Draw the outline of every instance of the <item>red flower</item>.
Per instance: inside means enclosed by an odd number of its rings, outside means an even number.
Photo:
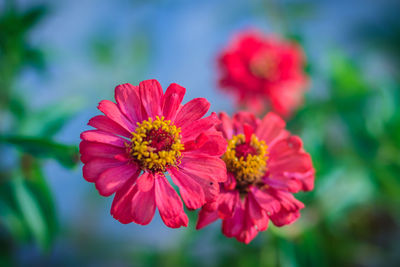
[[[303,98],[303,94],[307,86],[307,77],[303,71],[304,63],[304,56],[300,47],[295,44],[269,36],[264,36],[259,33],[251,31],[246,31],[237,35],[227,48],[220,56],[218,61],[221,72],[220,87],[232,92],[236,97],[239,105],[245,105],[253,111],[258,112],[262,111],[265,103],[269,104],[273,110],[284,116],[288,116],[297,107],[302,103]]]
[[[176,84],[171,84],[164,94],[158,80],[146,80],[135,86],[126,83],[115,88],[115,97],[117,104],[107,100],[100,101],[98,108],[105,114],[93,117],[88,124],[97,129],[82,132],[80,145],[81,159],[84,164],[83,175],[87,181],[93,182],[101,195],[109,196],[116,192],[110,213],[123,224],[133,222],[144,225],[151,221],[157,207],[163,221],[169,227],[175,228],[188,225],[188,219],[184,211],[181,200],[163,173],[168,172],[180,191],[183,201],[189,209],[197,209],[208,201],[212,201],[218,193],[218,182],[226,181],[226,166],[220,158],[226,148],[226,140],[213,128],[219,121],[215,113],[202,119],[211,105],[203,98],[196,98],[181,106],[186,89]]]
[[[285,122],[279,117],[273,113],[268,113],[261,121],[250,113],[240,112],[231,119],[224,113],[220,113],[221,124],[217,127],[228,141],[228,148],[222,158],[227,165],[228,179],[225,183],[221,183],[220,193],[215,202],[206,204],[200,212],[196,228],[199,229],[211,223],[219,218],[223,220],[222,231],[227,237],[235,237],[239,242],[249,243],[259,232],[267,229],[269,220],[279,227],[294,222],[300,215],[299,210],[305,206],[293,197],[293,193],[301,190],[306,191],[312,190],[314,185],[314,171],[310,156],[304,151],[301,139],[296,136],[292,136],[285,128]]]

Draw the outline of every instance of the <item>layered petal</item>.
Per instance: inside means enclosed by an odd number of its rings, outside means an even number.
[[[161,87],[160,83],[156,80],[147,80],[139,83],[139,88],[142,104],[149,118],[150,117],[155,118],[156,116],[160,116],[162,115],[161,108],[161,99],[163,95],[162,87]]]
[[[167,89],[163,97],[162,98],[162,108],[163,116],[168,120],[174,120],[176,116],[177,112],[181,105],[181,103],[184,97],[186,90],[185,88],[175,83],[172,83]]]
[[[96,188],[102,196],[108,196],[114,193],[119,189],[130,179],[136,179],[139,171],[140,173],[139,167],[135,164],[124,164],[124,165],[113,167],[106,170],[100,174],[98,178],[95,182]]]
[[[134,125],[138,122],[141,122],[145,117],[142,111],[143,108],[139,94],[139,86],[134,86],[128,83],[119,85],[115,88],[115,98],[117,102],[119,108],[122,112]]]
[[[90,160],[94,158],[114,158],[116,155],[125,153],[125,149],[123,148],[105,144],[101,143],[94,142],[82,141],[79,146],[79,150],[81,155],[81,162],[86,163]]]
[[[131,137],[131,133],[129,132],[118,124],[106,116],[102,115],[98,115],[89,120],[88,125],[89,125],[99,130],[113,134],[123,136],[129,138]]]
[[[205,195],[203,190],[201,186],[190,176],[185,174],[185,173],[173,168],[168,170],[174,183],[179,187],[182,198],[184,202],[189,209],[196,209],[202,207],[205,202]]]
[[[178,228],[182,226],[187,226],[188,222],[188,217],[184,212],[182,203],[178,195],[172,187],[168,182],[164,175],[156,174],[155,179],[155,196],[156,204],[163,222],[169,227],[174,228]]]
[[[125,146],[126,140],[120,137],[103,131],[97,130],[87,130],[89,131],[82,132],[81,135],[81,139],[86,141],[95,142],[111,145],[124,148]]]
[[[103,100],[98,104],[98,109],[102,112],[109,118],[118,124],[122,127],[127,131],[130,132],[134,131],[136,127],[135,126],[121,111],[116,104],[108,100]]]
[[[216,157],[205,156],[203,155],[193,156],[185,155],[181,161],[180,168],[196,175],[204,179],[211,181],[218,182],[222,182],[226,181],[227,177],[226,168],[224,161]]]
[[[195,98],[187,103],[179,110],[177,115],[175,119],[175,125],[179,127],[185,128],[185,126],[191,125],[193,122],[203,117],[207,112],[209,110],[210,104],[205,98]]]

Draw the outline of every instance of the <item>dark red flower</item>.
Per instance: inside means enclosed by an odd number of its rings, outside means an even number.
[[[300,215],[300,209],[304,208],[304,204],[294,198],[293,193],[312,190],[314,185],[314,170],[310,156],[304,151],[301,139],[296,136],[292,136],[285,128],[285,122],[278,116],[273,113],[268,113],[261,121],[252,114],[245,112],[239,112],[231,119],[224,113],[220,113],[221,124],[217,127],[228,141],[227,150],[222,158],[227,166],[228,180],[220,185],[220,193],[215,202],[206,204],[199,213],[199,218],[196,226],[198,230],[218,219],[223,219],[222,230],[227,237],[235,237],[238,241],[249,243],[259,232],[267,229],[269,220],[278,226],[286,225],[295,221]]]
[[[219,83],[221,88],[232,93],[236,98],[239,105],[244,105],[249,109],[257,113],[264,110],[265,104],[269,104],[274,111],[284,116],[287,116],[302,103],[304,91],[307,89],[307,78],[303,70],[304,66],[304,55],[302,49],[297,45],[291,42],[282,40],[272,36],[265,36],[260,33],[253,31],[245,31],[237,35],[219,57],[218,61],[221,74],[220,82]]]

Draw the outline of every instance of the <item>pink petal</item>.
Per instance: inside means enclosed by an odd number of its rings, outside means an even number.
[[[123,187],[117,191],[113,200],[111,210],[111,214],[115,219],[124,224],[129,223],[133,221],[132,214],[132,200],[138,191],[137,185],[134,185],[134,180],[129,180]]]
[[[139,166],[132,164],[126,164],[124,165],[115,167],[108,169],[101,173],[95,183],[96,188],[102,196],[108,196],[114,193],[124,185],[131,178],[135,179],[140,171]]]
[[[196,229],[198,230],[204,227],[217,220],[218,218],[218,213],[215,211],[208,211],[204,209],[201,209],[198,216],[198,220],[196,225]]]
[[[279,200],[281,207],[279,212],[274,213],[269,216],[271,220],[275,225],[280,226],[286,225],[292,223],[300,217],[300,209],[304,208],[304,204],[296,199],[295,198],[292,193],[280,190],[276,190],[272,188],[268,188],[267,191],[277,199]]]
[[[80,146],[79,144],[79,149],[81,156],[81,162],[86,163],[90,160],[94,158],[113,158],[117,155],[120,154],[125,153],[125,149],[118,147],[105,144],[101,143],[91,142],[85,141],[81,141]]]
[[[147,172],[145,172],[138,178],[137,183],[139,190],[143,192],[147,192],[148,191],[154,187],[154,177],[151,173]]]
[[[201,155],[195,156],[190,156],[185,154],[181,161],[181,163],[179,167],[185,170],[189,173],[192,173],[204,179],[207,179],[214,182],[225,182],[227,179],[226,166],[223,160],[219,158],[215,157],[210,157]]]
[[[269,112],[262,120],[255,133],[258,138],[265,141],[267,145],[271,145],[276,138],[280,137],[284,133],[284,129],[286,125],[285,121],[284,121],[277,115],[271,112]]]
[[[82,132],[80,136],[82,140],[107,144],[125,148],[125,143],[127,143],[127,140],[109,133],[98,130],[87,130],[89,131]]]
[[[207,112],[209,110],[210,104],[205,98],[197,98],[193,99],[187,103],[179,110],[177,115],[175,119],[175,125],[178,127],[182,127],[183,129],[186,125],[190,125],[195,121],[203,117]]]
[[[224,137],[229,140],[230,139],[232,138],[233,130],[233,125],[231,120],[228,115],[224,112],[220,112],[222,113],[219,113],[219,119],[221,120],[221,124],[217,126],[217,129],[222,132]]]
[[[148,117],[156,118],[154,117],[159,116],[163,115],[162,114],[161,109],[161,99],[163,95],[162,87],[158,81],[153,79],[154,80],[147,80],[140,82],[139,87],[141,100],[144,108],[147,113]]]
[[[117,123],[112,120],[106,116],[102,115],[99,115],[94,117],[89,120],[88,125],[89,125],[102,131],[117,135],[123,136],[129,138],[131,138],[131,133],[126,130]]]
[[[98,104],[98,109],[102,112],[108,117],[115,122],[121,126],[126,130],[129,132],[133,132],[134,131],[136,127],[121,111],[116,104],[108,100],[103,100]]]
[[[174,228],[178,228],[182,226],[187,226],[188,222],[188,218],[183,209],[183,205],[178,195],[166,179],[164,175],[157,174],[155,178],[155,196],[156,204],[159,210],[160,215],[164,223],[169,227]]]
[[[278,199],[277,200],[274,196],[269,194],[268,191],[258,189],[257,187],[253,186],[251,188],[251,193],[254,198],[262,209],[269,213],[274,213],[279,212],[281,205]]]
[[[218,204],[219,202],[218,210],[218,214],[221,219],[227,219],[232,217],[234,212],[235,206],[236,208],[237,202],[238,202],[242,201],[240,199],[239,192],[236,190],[232,191],[221,191],[221,192],[218,198]]]
[[[222,229],[223,234],[227,236],[228,237],[233,237],[238,236],[241,232],[244,225],[244,218],[245,214],[244,209],[242,202],[243,201],[237,201],[236,206],[234,210],[234,214],[233,217],[223,220]]]
[[[132,212],[132,218],[134,222],[142,225],[146,225],[150,223],[154,216],[156,207],[155,196],[155,187],[153,186],[148,190],[144,192],[139,189],[134,196],[131,204],[132,206],[131,210]],[[153,181],[155,177],[151,177]],[[148,175],[151,176],[153,175]]]
[[[194,180],[201,186],[204,193],[205,200],[207,203],[215,201],[220,191],[220,187],[218,182],[210,182],[209,180],[205,179],[186,171],[180,168],[180,172],[184,173],[186,176],[190,177]]]
[[[203,118],[186,125],[186,126],[181,128],[182,136],[182,140],[184,141],[195,138],[200,134],[204,132],[213,127],[220,121],[217,116],[216,113],[213,112],[210,116]]]
[[[252,193],[247,194],[246,203],[246,210],[248,214],[248,216],[254,225],[256,225],[258,231],[263,231],[267,229],[268,225],[268,221],[269,221],[265,211],[263,210],[255,199],[255,198]]]
[[[172,83],[167,89],[163,97],[162,98],[162,106],[163,114],[166,120],[174,120],[177,112],[184,97],[186,90],[185,88],[175,83]]]
[[[226,152],[227,142],[222,136],[218,135],[207,135],[207,140],[200,145],[196,145],[192,147],[190,151],[186,151],[189,147],[188,143],[194,142],[193,141],[185,143],[184,145],[185,149],[185,154],[193,156],[200,154],[204,154],[210,156],[216,156],[220,157],[221,156]]]
[[[205,197],[204,192],[202,188],[192,177],[185,174],[185,173],[171,167],[168,171],[169,172],[174,183],[178,186],[183,200],[186,205],[190,209],[196,209],[202,207],[205,202]]]
[[[83,167],[83,177],[89,182],[95,182],[101,173],[108,169],[113,168],[119,166],[126,165],[126,163],[114,159],[108,158],[94,158],[86,163]]]
[[[128,83],[119,85],[115,88],[115,98],[117,102],[119,108],[122,112],[132,123],[132,124],[136,124],[136,122],[140,122],[145,118],[142,115],[142,106],[139,95],[139,86],[134,86]]]
[[[246,125],[250,126],[250,129],[256,129],[259,123],[259,121],[252,112],[238,111],[234,116],[232,120],[233,126],[233,130],[234,134],[237,134],[244,133],[244,129],[243,126]]]
[[[272,158],[272,156],[268,162],[269,170],[269,171],[271,175],[272,176],[277,173],[282,173],[286,172],[295,173],[304,173],[308,171],[313,168],[311,158],[308,154],[304,153],[295,153],[297,154],[293,154],[280,158]]]

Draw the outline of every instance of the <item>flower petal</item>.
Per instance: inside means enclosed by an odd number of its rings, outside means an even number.
[[[96,188],[102,196],[108,196],[114,193],[124,185],[129,179],[133,178],[137,178],[138,171],[140,172],[139,166],[132,164],[127,164],[119,166],[108,169],[101,173],[95,183]]]
[[[246,202],[246,210],[248,214],[248,216],[251,220],[253,224],[257,226],[257,230],[259,231],[263,231],[267,229],[268,227],[268,223],[269,221],[266,213],[260,206],[251,192],[247,195]]]
[[[258,138],[264,140],[268,146],[271,146],[275,140],[285,134],[285,130],[284,129],[286,125],[285,121],[283,120],[277,115],[271,112],[269,112],[262,120],[258,127],[257,128],[255,133]]]
[[[160,215],[164,223],[169,227],[174,228],[178,228],[182,226],[187,226],[188,222],[188,218],[183,209],[183,205],[178,195],[166,179],[164,175],[156,174],[155,181],[155,194],[156,204],[159,210]]]
[[[214,126],[220,121],[217,116],[216,113],[213,112],[210,116],[203,118],[186,125],[186,126],[181,128],[182,136],[182,140],[184,141],[195,138],[200,134],[208,130]]]
[[[154,80],[147,80],[140,82],[139,87],[140,95],[142,102],[144,108],[147,113],[148,117],[156,118],[154,117],[159,116],[163,115],[162,114],[161,109],[161,99],[163,95],[163,93],[162,88],[160,84],[157,80],[153,79]]]
[[[113,146],[101,143],[91,142],[85,141],[81,141],[80,146],[79,144],[79,149],[81,156],[81,162],[86,163],[90,160],[94,158],[114,158],[116,155],[125,153],[125,149],[120,147]]]
[[[225,219],[233,217],[233,213],[238,201],[241,201],[239,196],[239,192],[235,190],[235,191],[231,190],[229,191],[221,190],[221,192],[218,198],[218,205],[219,203],[218,210],[218,214],[221,219]]]
[[[135,180],[129,180],[123,187],[117,191],[113,200],[111,210],[111,214],[115,219],[124,224],[129,223],[133,221],[132,214],[132,200],[138,191],[137,185],[134,185]]]
[[[215,211],[209,211],[205,209],[201,209],[198,216],[198,220],[196,225],[196,229],[198,230],[206,226],[215,221],[219,218],[218,215],[219,214]]]
[[[117,102],[119,108],[126,117],[134,124],[137,122],[141,122],[144,118],[142,116],[142,104],[140,100],[139,93],[139,86],[134,86],[128,83],[125,84],[119,85],[115,88],[115,98]]]
[[[181,163],[179,167],[185,170],[189,173],[192,173],[204,179],[207,179],[211,181],[218,182],[225,182],[227,179],[226,166],[223,160],[219,158],[215,157],[211,157],[202,155],[194,156],[184,154],[184,156],[181,161]]]
[[[83,167],[83,177],[89,182],[95,182],[101,173],[108,169],[113,168],[119,166],[125,165],[127,163],[110,158],[94,158],[87,162]]]
[[[138,186],[140,191],[145,192],[146,192],[153,188],[154,184],[154,177],[151,173],[147,172],[145,172],[138,178],[137,183]]]
[[[221,122],[221,124],[217,126],[217,129],[222,132],[224,137],[229,140],[230,139],[232,138],[233,130],[233,126],[232,122],[230,118],[225,112],[221,112],[220,114],[219,112],[219,118]]]
[[[174,168],[171,168],[167,171],[169,172],[174,183],[178,186],[183,200],[186,205],[189,209],[197,209],[201,207],[205,202],[205,197],[204,192],[201,186],[190,176]]]
[[[106,116],[102,115],[99,115],[94,117],[89,120],[88,125],[89,125],[102,131],[117,135],[123,136],[129,138],[131,138],[131,133],[126,130],[117,123],[112,120]]]
[[[82,132],[80,136],[82,140],[107,144],[125,148],[125,144],[127,140],[120,137],[103,131],[97,130],[87,130],[89,131]]]
[[[179,110],[177,115],[175,119],[175,125],[178,127],[182,127],[183,129],[186,125],[190,125],[195,121],[203,117],[207,112],[209,110],[210,104],[205,98],[195,98],[187,103]]]
[[[207,135],[207,140],[200,145],[196,145],[196,141],[192,141],[187,142],[184,144],[185,150],[185,154],[194,156],[200,154],[204,154],[210,156],[221,156],[226,152],[227,142],[221,135]],[[191,149],[188,152],[187,149]],[[193,147],[193,142],[194,142],[194,146]],[[191,146],[192,148],[189,147]]]
[[[174,121],[175,117],[183,99],[185,94],[186,90],[185,88],[175,83],[172,83],[167,89],[163,97],[162,98],[162,107],[163,115],[167,121],[168,120]]]
[[[116,104],[108,100],[103,100],[99,103],[98,108],[99,110],[112,120],[121,126],[126,130],[130,132],[134,131],[136,127],[121,111]]]
[[[245,214],[244,209],[242,202],[243,201],[237,201],[233,216],[230,218],[223,220],[222,228],[222,232],[228,237],[234,237],[239,235],[244,225],[244,218]]]
[[[154,216],[156,207],[155,196],[155,187],[153,186],[148,190],[144,192],[139,189],[133,198],[131,203],[132,207],[131,209],[132,213],[132,218],[134,222],[142,225],[146,225],[150,223]],[[154,180],[154,178],[151,174],[147,177],[151,176],[151,180]],[[135,185],[139,187],[138,183]],[[138,181],[141,178],[139,177]]]
[[[252,195],[262,209],[264,209],[267,213],[271,213],[270,214],[279,212],[281,205],[278,199],[272,195],[267,191],[258,189],[255,185],[250,188]]]

